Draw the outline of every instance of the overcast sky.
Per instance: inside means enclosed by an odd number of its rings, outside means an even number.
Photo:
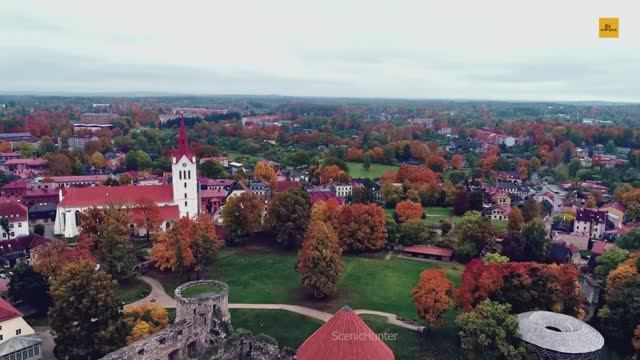
[[[118,1],[40,1],[16,0],[3,2],[0,11],[0,91],[39,92],[160,92],[206,94],[278,94],[283,95],[417,98],[456,98],[522,100],[595,100],[640,101],[640,2],[636,0],[548,0],[523,1],[503,0],[430,0],[408,1],[298,0]],[[620,39],[598,39],[598,17],[620,17]]]

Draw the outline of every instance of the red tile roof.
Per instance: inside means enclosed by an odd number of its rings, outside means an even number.
[[[180,218],[178,205],[170,205],[166,206],[158,206],[161,221],[166,221],[177,220]],[[130,211],[131,216],[134,221],[138,220],[142,221],[144,216],[139,208],[132,208]]]
[[[201,199],[214,198],[226,198],[227,194],[226,190],[220,189],[216,189],[212,190],[201,190],[200,193],[200,197]]]
[[[401,248],[401,251],[406,252],[435,256],[440,256],[451,257],[453,253],[452,249],[443,248],[425,245],[415,245]]]
[[[51,176],[46,178],[48,181],[49,179],[53,182],[59,183],[72,182],[102,182],[108,179],[110,177],[107,175],[81,175],[77,176]]]
[[[134,204],[137,200],[145,198],[158,203],[169,203],[173,202],[173,191],[171,185],[159,185],[137,186],[133,185],[131,186],[118,186],[108,187],[102,186],[79,188],[70,188],[65,190],[63,194],[64,197],[60,203],[61,206],[68,207],[99,206],[103,206],[111,204]]]
[[[327,201],[331,199],[335,199],[337,201],[341,204],[343,204],[343,199],[337,197],[332,194],[319,192],[316,192],[309,194],[309,196],[311,204],[314,204],[320,201]]]
[[[296,357],[299,360],[395,360],[393,352],[366,324],[353,310],[345,306],[308,338],[304,342],[297,350]]]
[[[10,200],[8,201],[0,201],[0,217],[4,217],[8,218],[9,222],[21,221],[25,221],[28,217],[27,218],[28,209],[27,207],[14,200]]]
[[[22,314],[4,299],[0,298],[0,321],[4,321],[18,317],[22,317]]]
[[[47,160],[40,158],[36,158],[38,159],[11,159],[7,160],[4,164],[5,166],[16,165],[37,166],[43,166],[47,164]]]
[[[614,246],[616,245],[599,240],[595,240],[592,247],[591,252],[594,255],[602,255],[605,251]]]
[[[51,241],[51,240],[43,236],[34,233],[30,233],[29,235],[19,237],[8,240],[0,241],[0,255],[4,255],[18,251],[30,251],[36,247]]]
[[[286,191],[290,189],[300,189],[301,185],[300,182],[296,181],[278,181],[276,182],[275,191],[278,192],[282,192]]]

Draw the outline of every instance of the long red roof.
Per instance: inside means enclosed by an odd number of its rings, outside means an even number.
[[[140,199],[148,199],[157,203],[169,203],[173,202],[173,191],[171,185],[158,185],[138,186],[133,185],[129,186],[118,186],[108,187],[102,186],[78,188],[70,188],[65,190],[64,197],[60,203],[61,206],[68,207],[99,206],[103,206],[113,204],[133,204]]]
[[[22,314],[4,299],[0,298],[0,321],[3,321],[22,316]]]
[[[297,350],[296,357],[299,360],[395,360],[393,352],[366,324],[353,310],[345,306],[308,338],[304,342]]]

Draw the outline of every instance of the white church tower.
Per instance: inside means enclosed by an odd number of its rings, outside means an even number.
[[[189,150],[184,122],[184,118],[181,118],[179,132],[177,142],[177,149],[173,150],[171,154],[172,166],[172,182],[174,203],[179,206],[180,217],[194,217],[198,215],[199,211],[199,204],[197,166],[196,156],[194,152]]]

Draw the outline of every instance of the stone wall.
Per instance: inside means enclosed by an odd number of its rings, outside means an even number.
[[[129,360],[133,359],[140,360],[179,360],[196,359],[208,348],[212,345],[222,343],[231,334],[232,330],[228,308],[228,286],[221,282],[209,280],[202,280],[183,284],[175,290],[176,306],[176,321],[170,327],[121,349],[106,355],[102,360]],[[182,292],[186,289],[197,284],[206,284],[217,288],[217,292],[193,298],[183,297]]]
[[[228,338],[221,344],[214,345],[208,349],[203,359],[212,360],[295,360],[295,352],[293,349],[281,348],[278,343],[274,339],[264,335],[260,335],[254,336],[250,333],[234,334]]]

